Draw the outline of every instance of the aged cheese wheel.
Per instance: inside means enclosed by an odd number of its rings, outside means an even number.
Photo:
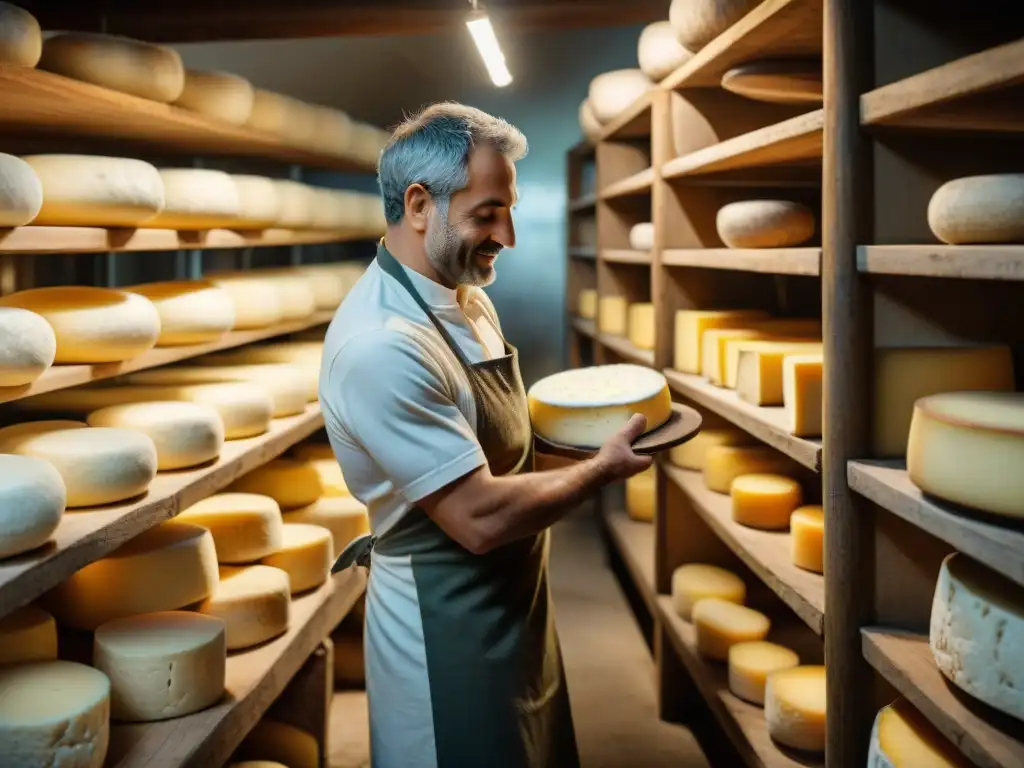
[[[206,366],[248,366],[264,364],[285,364],[302,368],[305,373],[311,377],[308,383],[310,389],[309,398],[311,402],[316,400],[323,346],[321,342],[310,342],[274,342],[266,344],[256,344],[204,356],[193,361],[195,365]]]
[[[283,309],[280,291],[272,282],[256,277],[245,277],[234,275],[211,275],[209,279],[211,283],[226,291],[230,297],[234,308],[234,321],[233,330],[250,330],[270,326],[283,321]]]
[[[44,317],[28,310],[15,307],[0,307],[0,387],[20,387],[31,383],[40,377],[54,362],[57,344],[53,329]]]
[[[789,476],[793,474],[796,464],[791,458],[768,446],[758,445],[751,446],[720,444],[708,448],[705,454],[704,477],[705,483],[709,490],[729,494],[733,481],[740,476],[750,474],[776,474]]]
[[[213,537],[219,563],[224,564],[251,563],[275,552],[281,547],[283,540],[283,522],[280,508],[275,500],[267,496],[247,493],[218,493],[201,500],[181,512],[173,521],[198,525],[210,531]]]
[[[950,244],[1024,243],[1024,174],[993,174],[959,178],[947,182],[938,188],[929,201],[927,215],[930,228],[938,239]]]
[[[313,221],[314,195],[312,188],[300,182],[289,180],[275,180],[280,203],[278,226],[293,229],[302,229],[310,227]]]
[[[217,458],[225,441],[223,420],[217,410],[209,405],[187,402],[164,401],[160,402],[144,402],[111,406],[90,413],[86,422],[92,427],[107,427],[133,430],[148,436],[156,447],[158,471],[166,471],[194,467]]]
[[[625,297],[619,296],[598,296],[598,315],[597,320],[599,332],[615,335],[626,335],[628,328],[628,310],[629,304]]]
[[[228,292],[207,280],[187,280],[149,283],[126,287],[125,291],[143,296],[151,301],[159,314],[161,327],[156,346],[166,347],[207,343],[218,340],[233,327],[235,320],[234,305]]]
[[[6,2],[0,2],[0,63],[6,63],[29,67],[35,67],[39,61],[42,51],[42,35],[39,23],[32,14],[17,6]]]
[[[642,472],[628,478],[625,483],[625,502],[627,514],[631,519],[642,522],[652,522],[656,512],[656,468],[652,466]]]
[[[880,710],[874,721],[868,753],[868,768],[970,768],[973,764],[943,734],[904,699],[899,699]]]
[[[381,153],[386,143],[390,137],[388,133],[370,124],[359,122],[353,122],[350,135],[350,150],[355,158],[368,166],[376,167]]]
[[[635,225],[630,229],[629,236],[629,244],[632,249],[642,251],[649,251],[653,248],[654,234],[654,228],[652,222],[643,222]]]
[[[776,644],[764,641],[754,641],[735,644],[729,649],[728,660],[728,669],[729,689],[736,696],[746,701],[760,705],[764,704],[766,678],[773,672],[798,666],[800,662],[799,656],[792,650]]]
[[[638,42],[638,61],[641,71],[652,81],[658,82],[688,61],[694,54],[682,45],[670,21],[660,21],[648,25],[642,30]]]
[[[823,509],[821,505],[808,505],[800,507],[793,511],[790,521],[791,535],[791,550],[792,562],[799,567],[817,573],[823,573],[823,554],[824,522]]]
[[[746,586],[742,579],[732,572],[714,565],[695,563],[689,563],[677,567],[672,575],[671,591],[673,606],[680,617],[687,621],[691,620],[694,605],[705,598],[715,598],[741,604],[746,600]]]
[[[652,87],[650,79],[639,69],[621,69],[602,73],[591,80],[588,93],[588,100],[596,120],[603,125],[609,123]]]
[[[227,650],[238,650],[253,646],[283,634],[289,628],[291,596],[288,573],[280,569],[264,565],[249,565],[244,567],[230,566],[221,566],[219,570],[219,581],[212,594],[200,604],[197,610],[201,613],[219,618],[226,623]]]
[[[255,129],[282,136],[286,133],[288,123],[292,114],[294,101],[287,96],[263,89],[255,88],[253,96],[253,100],[246,124]]]
[[[291,725],[263,719],[250,731],[240,746],[236,755],[239,759],[276,761],[290,768],[321,768],[319,742],[310,733]]]
[[[10,557],[32,550],[45,544],[58,526],[65,509],[67,498],[67,491],[61,474],[46,460],[30,456],[0,454],[0,552],[0,558]]]
[[[280,203],[277,185],[273,179],[254,175],[237,174],[232,176],[239,196],[239,216],[234,225],[237,229],[265,229],[276,224],[280,216]]]
[[[752,102],[745,98],[717,88],[693,88],[674,93],[671,102],[671,116],[673,145],[677,156],[686,155],[720,142],[793,117],[801,113],[801,108],[790,105]]]
[[[730,648],[737,643],[764,640],[769,631],[771,622],[768,617],[758,611],[732,601],[715,597],[709,597],[698,600],[693,606],[691,616],[695,631],[697,649],[703,656],[720,661],[727,661]]]
[[[669,10],[669,20],[676,33],[679,42],[687,49],[694,52],[698,51],[756,7],[762,0],[673,0]]]
[[[275,553],[262,558],[261,563],[268,566],[279,568],[288,574],[291,593],[296,594],[318,587],[326,581],[333,563],[332,552],[333,545],[331,532],[321,526],[306,524],[285,522],[282,546]]]
[[[236,125],[245,125],[252,110],[254,95],[254,88],[248,80],[230,73],[214,71],[209,72],[187,69],[185,73],[184,86],[180,96],[174,101],[175,105],[221,121]]]
[[[585,98],[580,104],[578,110],[578,119],[581,131],[584,136],[590,144],[595,144],[599,141],[602,131],[602,126],[594,114],[589,98]]]
[[[747,200],[728,204],[719,209],[716,218],[716,225],[719,236],[729,248],[769,248],[795,246],[807,242],[815,235],[815,221],[813,213],[805,206],[797,202],[770,200]]]
[[[43,204],[32,223],[41,226],[137,227],[159,213],[164,205],[164,187],[160,174],[154,166],[137,159],[98,156],[49,154],[27,156],[23,158],[34,170],[42,184]]]
[[[53,660],[57,659],[58,649],[58,640],[56,622],[50,614],[33,604],[20,607],[0,618],[0,665]]]
[[[341,155],[345,154],[350,145],[351,139],[352,121],[348,114],[340,110],[321,106],[315,108],[313,145],[321,151]]]
[[[93,33],[56,33],[45,40],[39,67],[74,79],[159,102],[173,102],[181,95],[185,82],[185,71],[180,54],[171,47],[151,44],[125,37]]]
[[[300,523],[318,526],[328,529],[332,536],[332,561],[338,557],[346,546],[357,537],[370,532],[369,520],[366,506],[352,496],[324,496],[308,506],[287,512],[284,517],[286,523]]]
[[[745,526],[765,530],[784,530],[789,528],[791,514],[803,503],[801,485],[791,478],[780,475],[768,474],[747,474],[736,477],[732,482],[730,488],[733,521]]]
[[[639,349],[653,350],[655,345],[655,315],[653,302],[637,302],[629,305],[628,314],[628,339]]]
[[[183,230],[203,230],[215,228],[228,228],[236,226],[241,210],[238,191],[231,176],[219,170],[184,168],[165,168],[159,170],[164,189],[165,206],[157,215],[144,223],[145,228],[161,228]]]
[[[309,506],[322,496],[323,491],[317,471],[308,463],[286,458],[276,458],[236,480],[228,487],[231,492],[266,495],[275,500],[283,511]]]
[[[776,671],[768,676],[765,689],[765,716],[770,736],[782,745],[807,752],[823,752],[826,744],[826,715],[827,703],[825,666],[811,665],[794,667]]]
[[[669,458],[672,463],[687,469],[701,471],[705,468],[707,451],[713,446],[738,446],[751,445],[756,442],[748,433],[737,427],[727,427],[702,429],[694,438],[685,443],[670,450]]]
[[[747,63],[727,71],[721,81],[722,88],[750,99],[775,103],[794,104],[820,104],[822,100],[822,67],[820,59],[778,59]]]
[[[329,444],[307,444],[297,446],[292,452],[292,457],[299,461],[305,462],[313,466],[320,478],[325,497],[347,497],[351,495],[340,466]]]
[[[17,227],[28,224],[36,218],[43,204],[43,188],[42,183],[32,166],[20,158],[11,155],[0,153],[0,228]],[[3,34],[3,3],[0,3],[0,40]]]
[[[312,291],[316,310],[320,311],[337,309],[347,292],[345,276],[333,270],[320,268],[316,265],[306,265],[298,267],[295,271],[305,277]]]

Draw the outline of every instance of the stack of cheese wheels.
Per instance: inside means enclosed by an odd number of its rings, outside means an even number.
[[[295,726],[267,719],[263,719],[249,732],[236,752],[236,758],[242,760],[258,760],[261,766],[264,761],[277,762],[290,768],[320,768],[320,752],[318,740],[309,733]]]
[[[232,302],[234,313],[233,330],[249,330],[263,328],[274,325],[282,321],[284,314],[282,295],[276,286],[269,282],[253,276],[227,275],[211,275],[209,279],[211,283],[227,292]]]
[[[800,484],[792,478],[781,475],[756,473],[737,476],[730,485],[730,492],[732,511],[732,519],[737,523],[748,527],[766,530],[785,530],[789,528],[791,515],[802,504],[803,496]]]
[[[786,647],[765,641],[753,641],[734,644],[729,650],[728,659],[728,675],[730,691],[736,696],[753,704],[764,705],[766,682],[768,675],[779,670],[788,669],[798,666],[800,662],[799,655]]]
[[[668,421],[672,413],[671,397],[664,374],[646,367],[630,364],[614,364],[575,369],[548,376],[536,382],[527,392],[531,420],[536,434],[553,443],[579,447],[599,447],[623,427],[635,413],[643,413],[648,431],[656,429]]]
[[[704,479],[707,488],[718,493],[730,494],[733,481],[740,476],[754,474],[769,474],[790,477],[796,474],[798,470],[795,462],[787,456],[768,446],[762,445],[747,446],[717,445],[708,448],[705,454]]]
[[[805,206],[796,202],[780,200],[748,200],[728,204],[719,209],[716,218],[716,226],[719,236],[728,247],[756,249],[795,246],[806,242],[814,236],[815,228],[814,214]]]
[[[0,307],[0,334],[3,338],[3,343],[0,347],[0,388],[25,386],[35,381],[47,371],[54,362],[57,345],[55,333],[44,317],[31,311],[15,307]]]
[[[680,43],[675,30],[670,21],[659,21],[648,25],[642,31],[638,40],[638,63],[642,72],[651,80],[655,82],[659,81],[678,68],[694,55]]]
[[[714,660],[727,661],[731,647],[742,642],[763,641],[768,634],[771,624],[767,616],[758,611],[730,600],[714,597],[699,599],[693,606],[691,616],[695,631],[697,649],[703,655]]]
[[[231,330],[235,322],[234,305],[228,292],[209,281],[203,280],[187,280],[150,283],[126,287],[124,291],[146,297],[155,306],[160,318],[160,333],[155,345],[162,347],[202,344],[218,340]]]
[[[242,213],[238,190],[231,176],[220,170],[187,168],[164,168],[159,170],[164,190],[164,206],[158,214],[142,224],[148,228],[161,228],[181,230],[206,230],[214,228],[231,228],[236,226]]]
[[[290,619],[291,593],[288,573],[278,568],[258,564],[239,566],[220,566],[219,580],[212,594],[199,605],[197,610],[201,613],[221,619],[226,624],[226,646],[229,651],[245,649],[279,636],[287,631]]]
[[[225,439],[224,423],[218,411],[208,404],[171,401],[159,401],[116,405],[96,410],[88,415],[87,422],[90,427],[105,427],[131,430],[142,433],[151,439],[156,449],[158,471],[168,471],[193,467],[212,461],[220,455]]]
[[[0,618],[0,665],[39,661],[56,660],[58,653],[58,640],[56,623],[53,616],[32,603],[21,607]]]
[[[291,594],[296,594],[308,591],[317,587],[327,581],[333,561],[333,541],[331,531],[321,526],[302,523],[285,522],[282,545],[276,552],[261,559],[261,564],[281,569],[288,574]]]
[[[42,52],[42,34],[40,24],[33,15],[18,6],[5,2],[0,2],[0,63],[7,63],[31,68],[37,66]]]
[[[271,497],[283,511],[307,506],[320,498],[324,494],[319,475],[315,468],[309,463],[288,458],[277,458],[234,481],[229,487],[231,492],[257,494]]]
[[[823,573],[823,556],[824,522],[823,509],[821,505],[808,505],[800,507],[793,511],[790,521],[791,537],[791,553],[792,561],[796,566],[815,573]]]
[[[693,606],[701,600],[712,597],[740,604],[744,604],[746,597],[746,586],[742,579],[734,573],[718,566],[707,564],[691,563],[678,566],[672,574],[671,591],[673,606],[677,614],[686,621],[691,621]]]
[[[765,716],[770,736],[782,745],[806,752],[822,753],[826,748],[826,671],[824,666],[810,665],[778,670],[768,675],[765,690]]]
[[[240,212],[235,227],[242,230],[262,230],[276,225],[280,218],[281,203],[277,185],[273,179],[256,175],[237,174],[232,176],[238,195]]]
[[[948,244],[1024,243],[1024,174],[995,174],[966,177],[951,180],[939,187],[930,199],[927,212],[929,226],[938,239]]]
[[[67,503],[67,490],[62,476],[52,464],[44,458],[0,453],[0,508],[5,512],[0,518],[0,558],[12,557],[32,550],[45,544],[59,525]],[[8,450],[0,446],[0,451]],[[0,649],[0,659],[4,653]]]
[[[669,12],[669,20],[676,33],[678,41],[687,49],[694,52],[698,51],[752,10],[762,0],[673,0]]]
[[[588,100],[596,120],[604,126],[616,118],[652,87],[652,81],[639,69],[621,69],[602,73],[591,80],[588,92]]]
[[[653,465],[646,470],[627,479],[625,485],[625,499],[627,515],[632,519],[643,522],[653,522],[656,506],[656,486],[657,474],[656,469]]]
[[[926,766],[930,768],[970,768],[973,764],[936,728],[902,697],[879,711],[873,725],[868,755],[868,768],[914,768]]]
[[[0,228],[19,227],[30,223],[38,216],[43,204],[43,185],[32,166],[20,158],[11,155],[0,153],[0,178],[4,182],[0,186]],[[0,31],[3,29],[3,12],[0,6]],[[3,32],[0,32],[0,51],[3,47],[2,40]]]
[[[251,563],[279,550],[283,543],[283,522],[280,508],[275,500],[265,495],[241,493],[221,493],[207,497],[181,512],[170,522],[202,526],[209,531],[214,541],[218,562],[222,564],[240,564]]]
[[[254,98],[254,88],[248,80],[230,73],[214,71],[210,72],[191,69],[185,69],[183,90],[174,102],[175,105],[195,112],[207,117],[234,125],[244,125],[251,114]]]

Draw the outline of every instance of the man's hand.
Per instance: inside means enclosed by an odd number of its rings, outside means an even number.
[[[600,465],[604,480],[609,483],[624,480],[650,467],[653,462],[653,457],[635,453],[632,448],[632,444],[646,429],[647,418],[641,414],[634,414],[625,425],[602,446],[595,459]]]

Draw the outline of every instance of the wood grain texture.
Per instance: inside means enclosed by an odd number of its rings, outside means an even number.
[[[654,553],[655,531],[653,524],[632,520],[623,509],[617,507],[602,509],[602,516],[611,541],[625,564],[636,589],[653,615],[657,612],[657,597],[654,580]]]
[[[1016,245],[871,245],[858,248],[858,268],[862,273],[981,280],[1024,281],[1024,246]]]
[[[654,89],[652,88],[644,93],[612,121],[603,126],[600,138],[601,141],[606,141],[641,138],[651,136],[652,116],[651,111]]]
[[[662,257],[662,264],[669,266],[692,267],[773,274],[781,274],[811,276],[820,276],[821,249],[812,247],[753,249],[712,248],[698,249],[676,249],[666,250]]]
[[[330,768],[327,761],[331,752],[330,707],[334,691],[334,646],[329,636],[322,639],[320,644],[296,673],[265,714],[267,719],[292,725],[314,736],[319,744],[320,751],[318,768]]]
[[[602,346],[613,351],[618,355],[633,363],[653,367],[654,361],[654,351],[642,349],[637,347],[625,337],[602,333],[598,338]]]
[[[650,194],[654,178],[653,169],[647,168],[626,178],[617,181],[602,189],[600,195],[601,199],[609,199]]]

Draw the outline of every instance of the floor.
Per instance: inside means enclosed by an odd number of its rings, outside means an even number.
[[[613,573],[608,568],[596,518],[590,511],[579,511],[557,525],[554,529],[551,558],[552,587],[583,768],[706,768],[707,763],[689,730],[659,721],[656,712],[653,666],[651,656]],[[368,768],[368,725],[364,693],[344,692],[336,694],[332,714],[330,768]]]

